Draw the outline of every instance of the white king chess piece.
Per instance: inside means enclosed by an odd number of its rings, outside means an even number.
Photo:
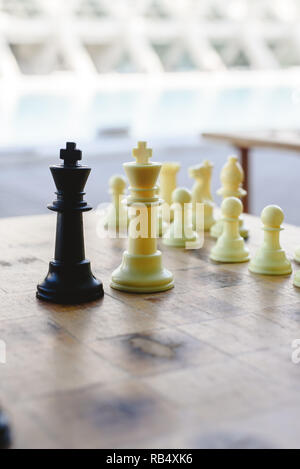
[[[123,165],[130,184],[130,194],[127,199],[127,203],[130,209],[138,212],[138,216],[129,215],[129,230],[128,249],[124,252],[121,265],[113,272],[111,280],[111,287],[115,289],[130,292],[148,293],[165,291],[174,287],[173,274],[163,267],[162,260],[162,254],[157,248],[157,227],[158,215],[157,211],[160,204],[160,200],[157,194],[157,188],[156,184],[161,168],[161,164],[149,161],[152,154],[152,150],[147,148],[146,142],[139,142],[138,147],[132,151],[137,162],[130,162]]]

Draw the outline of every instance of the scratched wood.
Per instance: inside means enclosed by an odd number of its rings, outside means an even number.
[[[300,337],[300,290],[293,288],[291,276],[278,278],[255,276],[248,272],[247,264],[233,265],[212,264],[207,257],[213,241],[207,238],[203,250],[186,251],[163,247],[165,265],[175,273],[176,289],[160,294],[127,295],[109,288],[110,273],[119,264],[126,240],[102,240],[97,237],[97,213],[85,216],[87,254],[92,262],[94,273],[105,282],[105,296],[103,300],[82,306],[59,306],[39,302],[35,297],[36,284],[45,276],[53,250],[56,217],[52,215],[1,220],[0,287],[0,339],[7,343],[7,363],[0,365],[0,401],[10,414],[14,431],[14,448],[164,448],[300,447],[300,366],[292,363],[292,342]],[[282,234],[282,243],[290,256],[300,240],[300,228],[288,226]],[[245,218],[251,230],[249,249],[254,253],[261,238],[260,220],[249,216]]]

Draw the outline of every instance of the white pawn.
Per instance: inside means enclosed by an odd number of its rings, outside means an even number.
[[[195,183],[192,190],[193,214],[193,227],[196,231],[198,222],[197,219],[197,204],[203,204],[204,212],[204,231],[209,231],[212,226],[215,222],[213,213],[214,209],[214,205],[211,193],[211,181],[213,165],[210,161],[206,160],[200,165],[194,166],[189,168],[189,174],[191,178],[195,179]]]
[[[221,208],[222,214],[223,230],[221,235],[218,239],[215,246],[211,249],[210,258],[215,261],[227,263],[237,263],[249,261],[249,252],[245,245],[244,239],[240,236],[239,229],[239,218],[243,210],[242,202],[237,197],[227,197],[222,203]]]
[[[238,156],[229,156],[227,162],[224,166],[221,172],[221,182],[222,186],[217,192],[218,195],[222,196],[223,200],[228,197],[236,197],[241,199],[248,193],[242,188],[242,184],[244,179],[244,172],[238,160]],[[210,231],[211,237],[217,238],[221,235],[223,228],[223,224],[221,218],[211,227]],[[242,217],[240,217],[239,222],[239,228],[240,234],[243,238],[247,238],[249,234],[247,229],[244,225],[244,221]]]
[[[157,232],[157,237],[161,238],[168,228],[168,223],[163,219],[162,208],[160,205],[157,211],[158,213]],[[156,195],[158,195],[159,197],[160,192],[160,188],[157,184]],[[162,200],[159,202],[162,203]]]
[[[163,201],[163,204],[161,208],[162,212],[162,216],[164,220],[168,223],[173,220],[173,212],[170,208],[172,204],[172,195],[177,186],[177,174],[180,169],[180,164],[176,162],[163,162],[159,178],[160,182],[160,196]]]
[[[294,260],[299,263],[300,263],[300,246],[298,246],[295,251],[294,256]]]
[[[300,289],[300,271],[298,270],[295,274],[293,281],[294,286],[299,287]]]
[[[128,226],[128,217],[127,208],[124,202],[124,195],[126,187],[126,181],[124,177],[119,175],[114,175],[109,179],[110,193],[112,196],[112,202],[109,207],[106,220],[104,227],[105,229],[109,229],[117,232],[122,231],[126,231]]]
[[[181,248],[189,247],[188,243],[191,243],[190,247],[195,247],[199,240],[197,232],[193,230],[192,223],[191,203],[192,199],[190,191],[184,188],[178,188],[173,192],[172,197],[174,212],[174,220],[164,235],[163,239],[163,243],[169,246]]]
[[[266,275],[284,275],[291,274],[292,270],[291,264],[286,255],[285,251],[281,248],[280,241],[280,233],[283,229],[281,226],[284,219],[284,215],[282,209],[275,205],[271,205],[264,208],[261,214],[261,220],[263,224],[264,240],[262,245],[249,265],[249,270],[254,273]]]

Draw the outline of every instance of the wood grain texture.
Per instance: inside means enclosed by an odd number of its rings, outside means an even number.
[[[94,273],[104,282],[105,296],[103,300],[82,306],[61,306],[42,303],[35,299],[36,284],[45,276],[54,249],[55,215],[0,220],[1,245],[0,264],[0,337],[7,344],[7,363],[0,365],[0,400],[11,415],[14,431],[14,447],[19,448],[45,448],[212,447],[300,447],[300,365],[291,363],[292,342],[300,337],[300,290],[293,287],[291,277],[263,277],[249,274],[247,264],[231,265],[214,264],[207,258],[214,241],[207,238],[203,250],[185,251],[161,246],[166,267],[175,273],[176,289],[160,294],[125,294],[109,288],[110,274],[120,262],[126,240],[100,240],[97,236],[97,213],[85,216],[87,257],[91,259]],[[300,228],[289,226],[282,234],[282,244],[291,256],[296,245],[300,243]],[[259,219],[247,216],[246,221],[250,229],[249,249],[254,253],[262,236]]]

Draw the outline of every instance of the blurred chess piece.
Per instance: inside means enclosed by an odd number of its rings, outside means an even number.
[[[158,208],[158,217],[157,228],[158,232],[157,233],[157,237],[162,237],[168,228],[169,225],[168,224],[163,218],[162,209],[161,205]],[[159,196],[160,192],[160,188],[157,184],[156,195]],[[160,201],[160,205],[162,202],[160,199]]]
[[[210,258],[215,261],[226,263],[236,263],[247,262],[250,258],[248,249],[246,248],[245,243],[239,232],[239,218],[243,210],[242,202],[237,197],[228,197],[223,200],[221,207],[223,227],[222,233],[219,237],[215,245],[211,251]]]
[[[203,204],[204,214],[204,231],[209,231],[212,226],[215,222],[214,215],[213,216],[214,206],[213,199],[211,193],[211,181],[212,175],[213,165],[210,161],[206,160],[200,165],[194,166],[189,168],[189,176],[196,180],[192,190],[192,196],[193,210],[192,214],[193,218],[193,227],[196,231],[197,227],[197,203]]]
[[[241,199],[248,193],[242,188],[242,184],[244,179],[244,173],[242,168],[238,161],[238,158],[235,156],[230,156],[227,162],[223,168],[221,172],[221,180],[222,186],[217,192],[217,194],[222,196],[223,200],[229,197],[236,197]],[[223,223],[220,218],[211,228],[210,233],[212,237],[217,238],[222,234],[223,228]],[[239,230],[240,234],[243,238],[247,238],[249,234],[248,229],[244,225],[244,221],[242,217],[239,217]]]
[[[126,232],[128,225],[128,217],[127,208],[125,202],[124,197],[126,186],[126,181],[124,177],[119,175],[115,175],[110,178],[109,183],[110,189],[110,193],[112,197],[112,202],[108,210],[106,221],[104,225],[105,229],[110,229],[117,232],[122,231]]]
[[[298,246],[295,251],[294,256],[294,260],[299,263],[300,263],[300,246]]]
[[[169,246],[183,248],[188,247],[188,243],[195,244],[198,240],[198,236],[197,232],[193,230],[191,213],[192,203],[191,192],[184,188],[176,188],[172,195],[172,198],[174,210],[174,219],[170,226],[169,230],[164,234],[163,243]]]
[[[150,161],[152,154],[152,150],[147,148],[146,142],[138,142],[138,147],[133,150],[133,156],[137,162],[124,163],[124,168],[130,183],[130,194],[126,202],[133,212],[135,210],[140,214],[137,216],[130,215],[129,230],[128,248],[123,254],[122,264],[113,272],[111,280],[111,287],[118,290],[129,292],[151,293],[163,291],[171,289],[174,285],[173,274],[163,267],[162,258],[162,254],[157,248],[157,210],[161,201],[157,195],[157,188],[156,184],[162,164]]]
[[[162,216],[164,220],[168,223],[173,220],[173,213],[171,209],[172,201],[172,192],[176,189],[177,185],[177,174],[180,168],[180,164],[176,162],[164,162],[162,166],[160,174],[160,196],[163,201],[162,210]]]
[[[271,205],[264,208],[261,214],[261,220],[263,224],[264,238],[263,243],[249,265],[249,270],[254,273],[266,275],[286,275],[291,274],[292,270],[291,264],[286,255],[285,251],[281,248],[280,241],[280,233],[283,229],[281,226],[284,219],[284,215],[282,209],[275,205]]]
[[[2,409],[0,407],[0,449],[7,449],[11,446],[12,438],[10,426],[10,424],[6,415]]]

